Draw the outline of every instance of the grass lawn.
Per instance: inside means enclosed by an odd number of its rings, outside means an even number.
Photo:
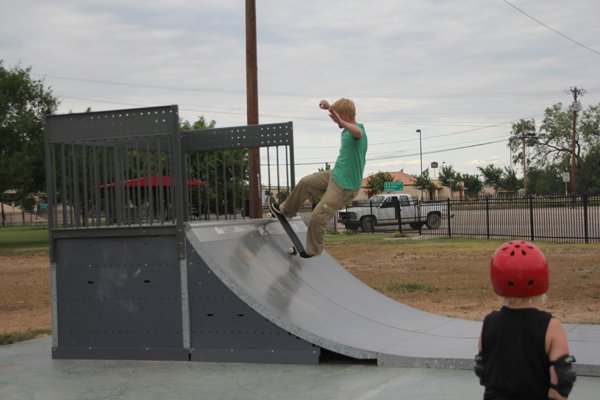
[[[480,320],[491,310],[499,305],[489,284],[489,265],[493,252],[505,240],[487,240],[464,238],[447,238],[425,239],[403,237],[394,232],[369,234],[343,232],[326,236],[325,249],[354,275],[372,288],[395,300],[418,309],[450,317]],[[31,227],[0,228],[0,329],[0,344],[7,344],[50,333],[51,318],[47,228]],[[600,244],[579,244],[535,242],[547,255],[551,271],[551,284],[547,309],[563,322],[578,323],[600,323]]]
[[[15,254],[16,253],[25,250],[34,250],[47,249],[49,244],[47,227],[5,227],[0,229],[0,254],[5,255]]]

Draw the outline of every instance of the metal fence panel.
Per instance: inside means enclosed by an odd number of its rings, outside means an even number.
[[[430,230],[423,230],[422,235],[433,237],[470,237],[490,239],[515,239],[562,242],[600,242],[600,195],[579,195],[571,196],[519,197],[510,199],[488,198],[462,201],[449,199],[448,203],[454,217],[450,219],[448,229]]]
[[[263,195],[289,192],[295,187],[293,137],[293,126],[292,122],[236,127],[185,131],[179,132],[177,106],[50,116],[46,122],[47,178],[48,182],[48,223],[50,227],[70,229],[113,226],[133,226],[181,224],[186,220],[247,218],[249,214],[249,186],[248,149],[260,147],[262,163],[258,180],[265,183],[261,190]]]
[[[181,302],[181,284],[177,252],[176,235],[166,236],[135,236],[72,238],[58,239],[56,255],[59,262],[56,267],[56,288],[55,297],[58,323],[56,327],[57,343],[53,350],[54,358],[139,358],[141,353],[146,355],[141,358],[152,358],[187,359],[187,353],[183,345]]]

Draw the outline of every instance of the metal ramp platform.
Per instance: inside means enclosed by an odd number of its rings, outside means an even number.
[[[202,261],[235,295],[256,312],[285,331],[318,347],[358,359],[371,359],[382,365],[471,369],[481,326],[480,322],[449,318],[417,310],[388,298],[364,284],[348,272],[325,251],[320,257],[305,259],[288,255],[289,240],[279,223],[263,219],[206,223],[190,223],[186,225],[186,233],[191,252],[197,254]],[[566,324],[571,350],[578,358],[577,369],[579,374],[600,376],[600,326]],[[305,237],[306,227],[299,218],[290,222],[301,238]]]

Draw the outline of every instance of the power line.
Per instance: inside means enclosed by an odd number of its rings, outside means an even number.
[[[434,150],[423,151],[422,154],[424,155],[429,154],[435,154],[450,151],[460,150],[488,145],[493,144],[506,142],[508,140],[504,137],[503,139],[490,141],[479,143],[449,148],[445,148]],[[383,160],[388,159],[399,158],[403,158],[414,157],[422,153],[415,152],[398,156],[399,155],[390,155],[381,157],[377,157],[367,160],[370,161]]]
[[[408,92],[394,93],[352,93],[355,98],[405,98],[409,97],[414,98],[474,98],[521,97],[542,95],[546,95],[558,92],[554,90],[541,90],[539,91],[517,92],[482,92],[470,93],[466,92],[444,93],[426,93],[422,92],[412,93]],[[102,85],[118,86],[167,91],[214,93],[232,95],[245,95],[245,90],[239,90],[208,87],[186,87],[154,85],[106,80],[73,77],[49,74],[43,74],[31,73],[32,76],[87,83]],[[262,90],[261,95],[271,96],[292,97],[304,97],[315,98],[314,93],[310,92],[306,93],[299,92],[283,91]]]
[[[365,120],[364,124],[391,125],[407,125],[440,126],[444,127],[457,126],[473,126],[474,128],[423,138],[426,140],[447,136],[455,135],[503,126],[511,123],[514,121],[507,121],[483,125],[466,122],[451,122],[451,123],[424,121],[385,121]],[[84,97],[67,94],[59,95],[61,98],[87,101],[98,103],[108,103],[122,105],[127,105],[137,107],[146,107],[154,104],[135,102],[124,102],[119,100]],[[181,111],[209,114],[244,116],[245,114],[242,110],[238,111],[229,111],[209,109],[201,109],[193,108],[182,105],[178,108]],[[291,120],[315,121],[322,122],[323,118],[317,118],[294,116]],[[267,118],[289,119],[290,115],[283,116],[272,114],[266,114],[262,113],[260,117]],[[413,140],[401,140],[391,142],[373,143],[370,145],[381,145],[406,142],[409,142]],[[318,146],[311,146],[321,148],[329,147],[320,145]]]
[[[481,144],[481,140],[468,140],[460,142],[454,142],[453,145],[469,145],[474,144],[478,145]],[[495,140],[508,141],[507,135],[500,136],[490,137],[486,143]],[[437,146],[429,149],[428,151],[433,152],[444,150],[448,147],[441,144]],[[393,152],[388,150],[389,151],[375,153],[371,152],[369,153],[371,156],[381,154],[389,154]],[[423,154],[427,154],[425,151]]]
[[[476,128],[464,130],[431,136],[423,137],[423,140],[437,139],[438,138],[456,135],[478,131],[498,127],[505,126],[512,123],[517,120],[513,120],[490,125],[483,126]],[[418,139],[414,138],[412,139],[406,139],[395,141],[373,143],[369,143],[369,146],[388,145],[392,144],[407,143],[413,142]],[[340,145],[332,145],[330,146],[297,146],[297,148],[336,148]],[[531,119],[541,114],[537,114],[525,119]]]
[[[54,75],[46,74],[34,74],[30,74],[34,76],[46,77],[54,79],[82,82],[95,84],[117,86],[132,87],[148,89],[173,91],[190,92],[209,92],[225,94],[244,95],[246,91],[240,90],[233,90],[209,88],[179,87],[154,85],[143,84],[124,82],[120,82],[104,80],[99,80],[83,78],[78,78]]]
[[[451,148],[447,148],[439,150],[427,151],[421,154],[435,154],[445,152],[460,150],[471,148],[479,147],[499,143],[506,142],[506,139],[492,141],[476,144]],[[369,158],[365,161],[369,162],[391,159],[395,159],[413,157],[418,155],[421,153],[412,153],[410,154],[398,155],[382,157],[373,158]],[[322,165],[327,162],[333,165],[334,161],[328,160],[330,161],[324,161],[307,163],[297,162],[296,165]]]
[[[600,55],[600,52],[593,49],[577,41],[557,30],[551,27],[539,20],[524,11],[518,7],[512,4],[506,0],[501,0],[504,2],[526,16],[531,19],[537,23],[559,35],[564,38],[570,41],[583,48],[599,55]]]

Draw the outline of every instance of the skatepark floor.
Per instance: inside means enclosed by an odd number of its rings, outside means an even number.
[[[222,400],[329,399],[333,400],[434,399],[453,399],[470,400],[481,399],[483,391],[472,371],[463,370],[384,367],[334,358],[317,366],[293,365],[205,363],[199,362],[84,360],[52,360],[51,355],[51,337],[0,347],[0,400],[44,399],[49,400],[84,400],[109,399],[116,400],[193,399]],[[594,399],[600,392],[600,377],[579,377],[570,399]]]

